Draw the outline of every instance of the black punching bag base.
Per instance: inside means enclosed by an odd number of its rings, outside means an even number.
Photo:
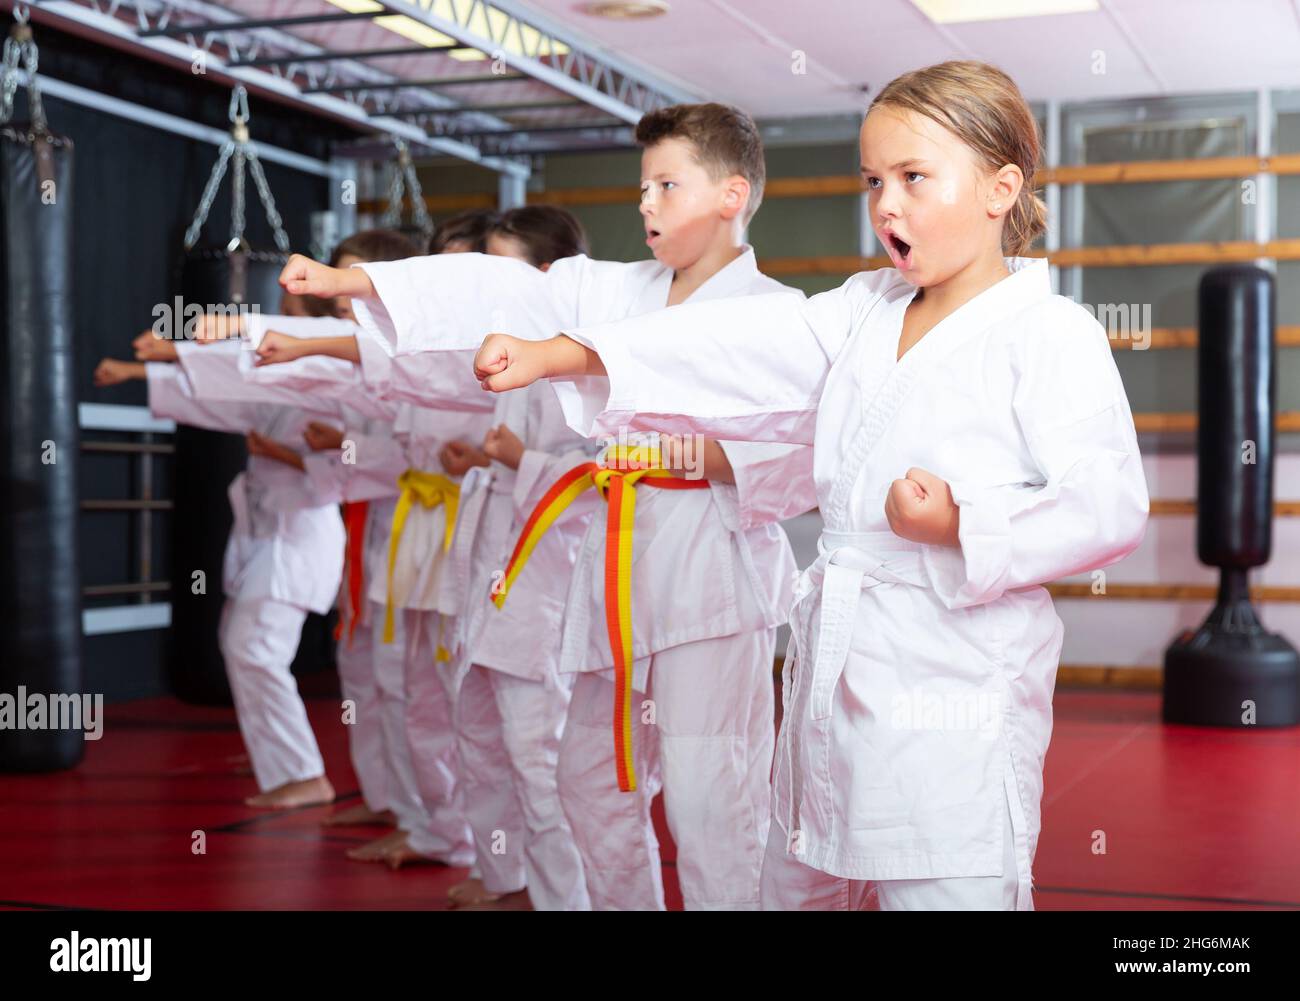
[[[1177,640],[1165,651],[1162,718],[1165,723],[1241,728],[1293,726],[1300,722],[1300,656],[1283,636],[1263,631],[1248,600],[1240,599],[1219,603],[1201,627],[1191,635]],[[1254,722],[1244,722],[1247,702],[1254,706]]]

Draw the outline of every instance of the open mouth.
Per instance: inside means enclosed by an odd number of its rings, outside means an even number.
[[[655,229],[647,229],[646,244],[653,244],[661,235],[659,231]]]
[[[898,235],[891,232],[887,234],[887,243],[892,251],[897,263],[904,268],[908,267],[910,264],[911,245],[897,236]]]

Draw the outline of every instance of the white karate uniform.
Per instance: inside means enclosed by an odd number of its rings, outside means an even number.
[[[589,434],[628,423],[687,433],[816,443],[815,480],[825,526],[816,562],[799,578],[792,615],[793,652],[783,673],[785,713],[774,774],[774,824],[764,871],[765,906],[846,906],[865,897],[863,882],[875,882],[881,907],[1032,908],[1031,869],[1040,827],[1043,762],[1051,732],[1051,702],[1063,631],[1043,582],[1116,562],[1139,544],[1149,504],[1130,410],[1103,329],[1085,310],[1052,292],[1045,260],[1006,259],[1012,274],[961,306],[896,360],[904,314],[916,291],[893,268],[864,273],[802,304],[778,295],[688,306],[621,324],[565,332],[599,352],[609,378],[553,384],[575,428]],[[914,544],[891,533],[883,509],[890,484],[915,466],[947,480],[960,510],[960,548]]]
[[[401,830],[412,831],[427,821],[418,791],[405,722],[405,701],[401,649],[382,642],[384,608],[368,597],[368,584],[377,567],[385,566],[395,499],[393,493],[396,476],[404,469],[400,447],[392,438],[392,416],[365,417],[343,404],[338,407],[351,462],[343,462],[339,451],[312,452],[304,457],[305,472],[322,493],[330,492],[341,502],[364,502],[367,506],[360,561],[363,589],[356,609],[351,609],[350,582],[345,574],[337,599],[341,615],[355,616],[355,623],[348,622],[337,643],[336,656],[343,695],[354,704],[353,720],[348,729],[352,761],[365,802],[373,811],[391,809]],[[386,490],[366,489],[389,475],[391,479]]]
[[[389,592],[389,548],[398,477],[409,468],[442,473],[438,452],[451,440],[481,441],[489,426],[491,412],[431,409],[381,401],[360,382],[355,365],[335,358],[309,357],[278,365],[253,367],[251,353],[244,353],[242,375],[249,386],[325,399],[346,399],[349,404],[392,415],[391,435],[347,433],[356,461],[348,465],[344,498],[383,503],[373,514],[387,529],[369,553],[367,576],[371,627],[380,641],[374,653],[385,731],[394,747],[403,747],[396,720],[399,713],[409,755],[389,755],[399,826],[409,834],[408,845],[417,853],[456,865],[470,865],[475,857],[461,788],[454,711],[457,676],[454,663],[436,660],[436,651],[453,643],[461,598],[443,578],[448,557],[443,548],[448,514],[443,504],[429,510],[414,502],[407,515],[392,573],[393,643],[381,642]],[[328,327],[313,320],[266,315],[248,318],[246,334],[254,348],[268,329],[300,337],[338,336],[356,332],[354,324],[334,320]]]
[[[197,393],[206,399],[251,404],[277,404],[309,411],[343,427],[345,440],[351,444],[350,462],[344,463],[338,454],[308,451],[303,455],[305,476],[321,501],[369,500],[364,548],[364,577],[385,566],[397,475],[405,469],[404,454],[391,433],[398,407],[341,389],[330,392],[297,384],[292,378],[276,379],[283,365],[254,369],[252,349],[268,327],[303,337],[341,336],[355,330],[355,325],[333,318],[304,318],[255,313],[245,319],[254,337],[253,345],[233,341],[216,345],[187,345],[181,350]],[[406,708],[402,648],[382,643],[383,607],[379,612],[380,630],[373,630],[374,615],[369,598],[363,594],[358,622],[351,643],[339,642],[336,655],[344,697],[355,703],[354,721],[348,729],[352,761],[365,802],[372,810],[392,809],[400,829],[410,831],[427,825],[428,818],[420,797],[406,732]],[[345,579],[339,589],[340,610],[350,600]]]
[[[462,482],[460,511],[450,559],[442,575],[443,607],[458,609],[455,634],[443,640],[456,648],[456,727],[460,761],[462,799],[477,851],[476,873],[490,893],[507,894],[527,888],[535,910],[578,910],[590,908],[580,857],[558,796],[556,766],[573,677],[557,672],[564,604],[576,551],[597,500],[590,496],[572,506],[539,543],[503,609],[489,602],[490,589],[505,569],[517,536],[532,509],[556,477],[586,459],[584,439],[570,431],[549,388],[497,398],[483,393],[471,375],[469,351],[462,349],[421,356],[421,367],[395,366],[372,346],[363,346],[363,368],[316,355],[247,372],[248,379],[351,398],[356,393],[414,402],[435,410],[457,410],[509,426],[528,446],[517,472],[497,462],[469,470]],[[280,322],[264,321],[249,330],[255,342],[264,327],[298,333]]]
[[[662,769],[667,819],[678,846],[682,893],[688,908],[755,908],[769,809],[773,706],[771,671],[776,629],[785,619],[795,561],[777,521],[814,507],[810,450],[796,446],[723,442],[738,482],[685,491],[638,489],[632,567],[633,689],[654,695],[653,726],[634,705],[633,721],[638,790],[618,792],[611,727],[612,657],[604,612],[605,512],[591,519],[580,546],[564,613],[558,671],[579,673],[559,761],[559,793],[582,854],[592,904],[601,909],[663,908],[663,893],[650,806]],[[359,321],[370,336],[358,339],[365,376],[416,394],[439,365],[439,353],[476,346],[491,329],[539,338],[572,326],[615,320],[660,308],[667,302],[673,273],[655,261],[621,264],[576,257],[558,261],[545,274],[511,259],[464,254],[364,265],[378,296],[354,302]],[[802,297],[757,272],[752,249],[748,248],[697,290],[691,301],[782,290],[796,302]],[[550,469],[544,489],[575,462]]]
[[[378,392],[418,398],[442,406],[492,410],[492,423],[507,425],[526,445],[517,471],[497,462],[469,470],[462,484],[462,503],[447,581],[464,602],[457,639],[462,681],[458,697],[461,755],[466,777],[466,811],[475,834],[481,878],[489,892],[510,893],[526,887],[536,910],[581,910],[591,908],[581,858],[558,794],[557,767],[573,676],[558,672],[565,599],[578,549],[598,500],[590,495],[570,506],[541,539],[500,609],[488,599],[494,585],[501,579],[527,518],[555,478],[585,460],[585,440],[568,429],[553,393],[546,387],[494,398],[482,392],[472,377],[469,352],[457,348],[421,356],[430,362],[416,380],[403,384],[386,353],[375,351],[372,335],[362,334],[364,380]]]
[[[235,478],[228,490],[234,520],[224,557],[222,583],[225,600],[218,636],[241,731],[261,791],[324,775],[324,765],[290,668],[307,611],[323,614],[330,608],[342,573],[343,528],[336,506],[320,496],[299,472],[267,458],[250,455],[246,471]],[[310,414],[280,406],[198,399],[190,377],[202,377],[201,346],[178,344],[179,364],[148,363],[146,369],[151,412],[205,429],[243,434],[252,429],[286,443],[298,442]]]

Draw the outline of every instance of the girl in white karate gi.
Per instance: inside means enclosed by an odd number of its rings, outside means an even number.
[[[777,295],[685,306],[536,343],[493,334],[479,351],[475,371],[493,391],[517,387],[538,377],[609,376],[554,384],[574,428],[592,434],[626,425],[722,437],[814,443],[814,477],[825,527],[816,562],[799,577],[792,619],[794,653],[784,670],[784,721],[777,751],[771,832],[763,869],[763,905],[769,908],[1032,909],[1031,882],[1062,627],[1043,583],[1113,563],[1138,546],[1149,504],[1129,406],[1103,329],[1085,309],[1051,292],[1046,260],[1021,257],[1044,227],[1044,207],[1031,190],[1040,147],[1033,117],[1013,81],[993,66],[953,61],[901,76],[876,97],[861,130],[861,159],[873,226],[894,266],[856,275],[838,289],[801,302]]]
[[[335,796],[290,667],[308,611],[324,614],[331,607],[341,577],[344,534],[337,507],[300,475],[257,452],[257,435],[301,441],[301,432],[313,415],[289,407],[208,399],[196,393],[184,365],[195,344],[164,341],[147,331],[135,340],[138,362],[104,359],[96,369],[96,385],[110,385],[132,378],[147,379],[152,413],[206,429],[249,435],[250,449],[248,468],[233,481],[228,492],[235,517],[223,563],[222,587],[225,599],[218,637],[244,742],[261,792],[246,801],[250,806],[281,808],[331,802]]]

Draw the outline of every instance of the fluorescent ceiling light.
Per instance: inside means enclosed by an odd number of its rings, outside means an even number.
[[[548,40],[531,26],[516,21],[516,30],[506,33],[510,18],[504,13],[481,2],[474,7],[467,28],[474,33],[489,38],[499,38],[496,48],[505,53],[532,58],[565,55],[569,50],[566,45]],[[381,15],[372,22],[416,44],[433,47],[457,44],[454,39],[407,15]],[[451,0],[414,0],[415,5],[445,20],[457,21]],[[374,0],[327,0],[333,5],[349,12],[361,13],[370,12],[381,13],[385,8]],[[481,61],[491,56],[479,50],[466,48],[452,51],[447,54],[459,61]]]
[[[911,0],[930,20],[941,24],[1017,18],[1087,12],[1099,10],[1098,0]]]

